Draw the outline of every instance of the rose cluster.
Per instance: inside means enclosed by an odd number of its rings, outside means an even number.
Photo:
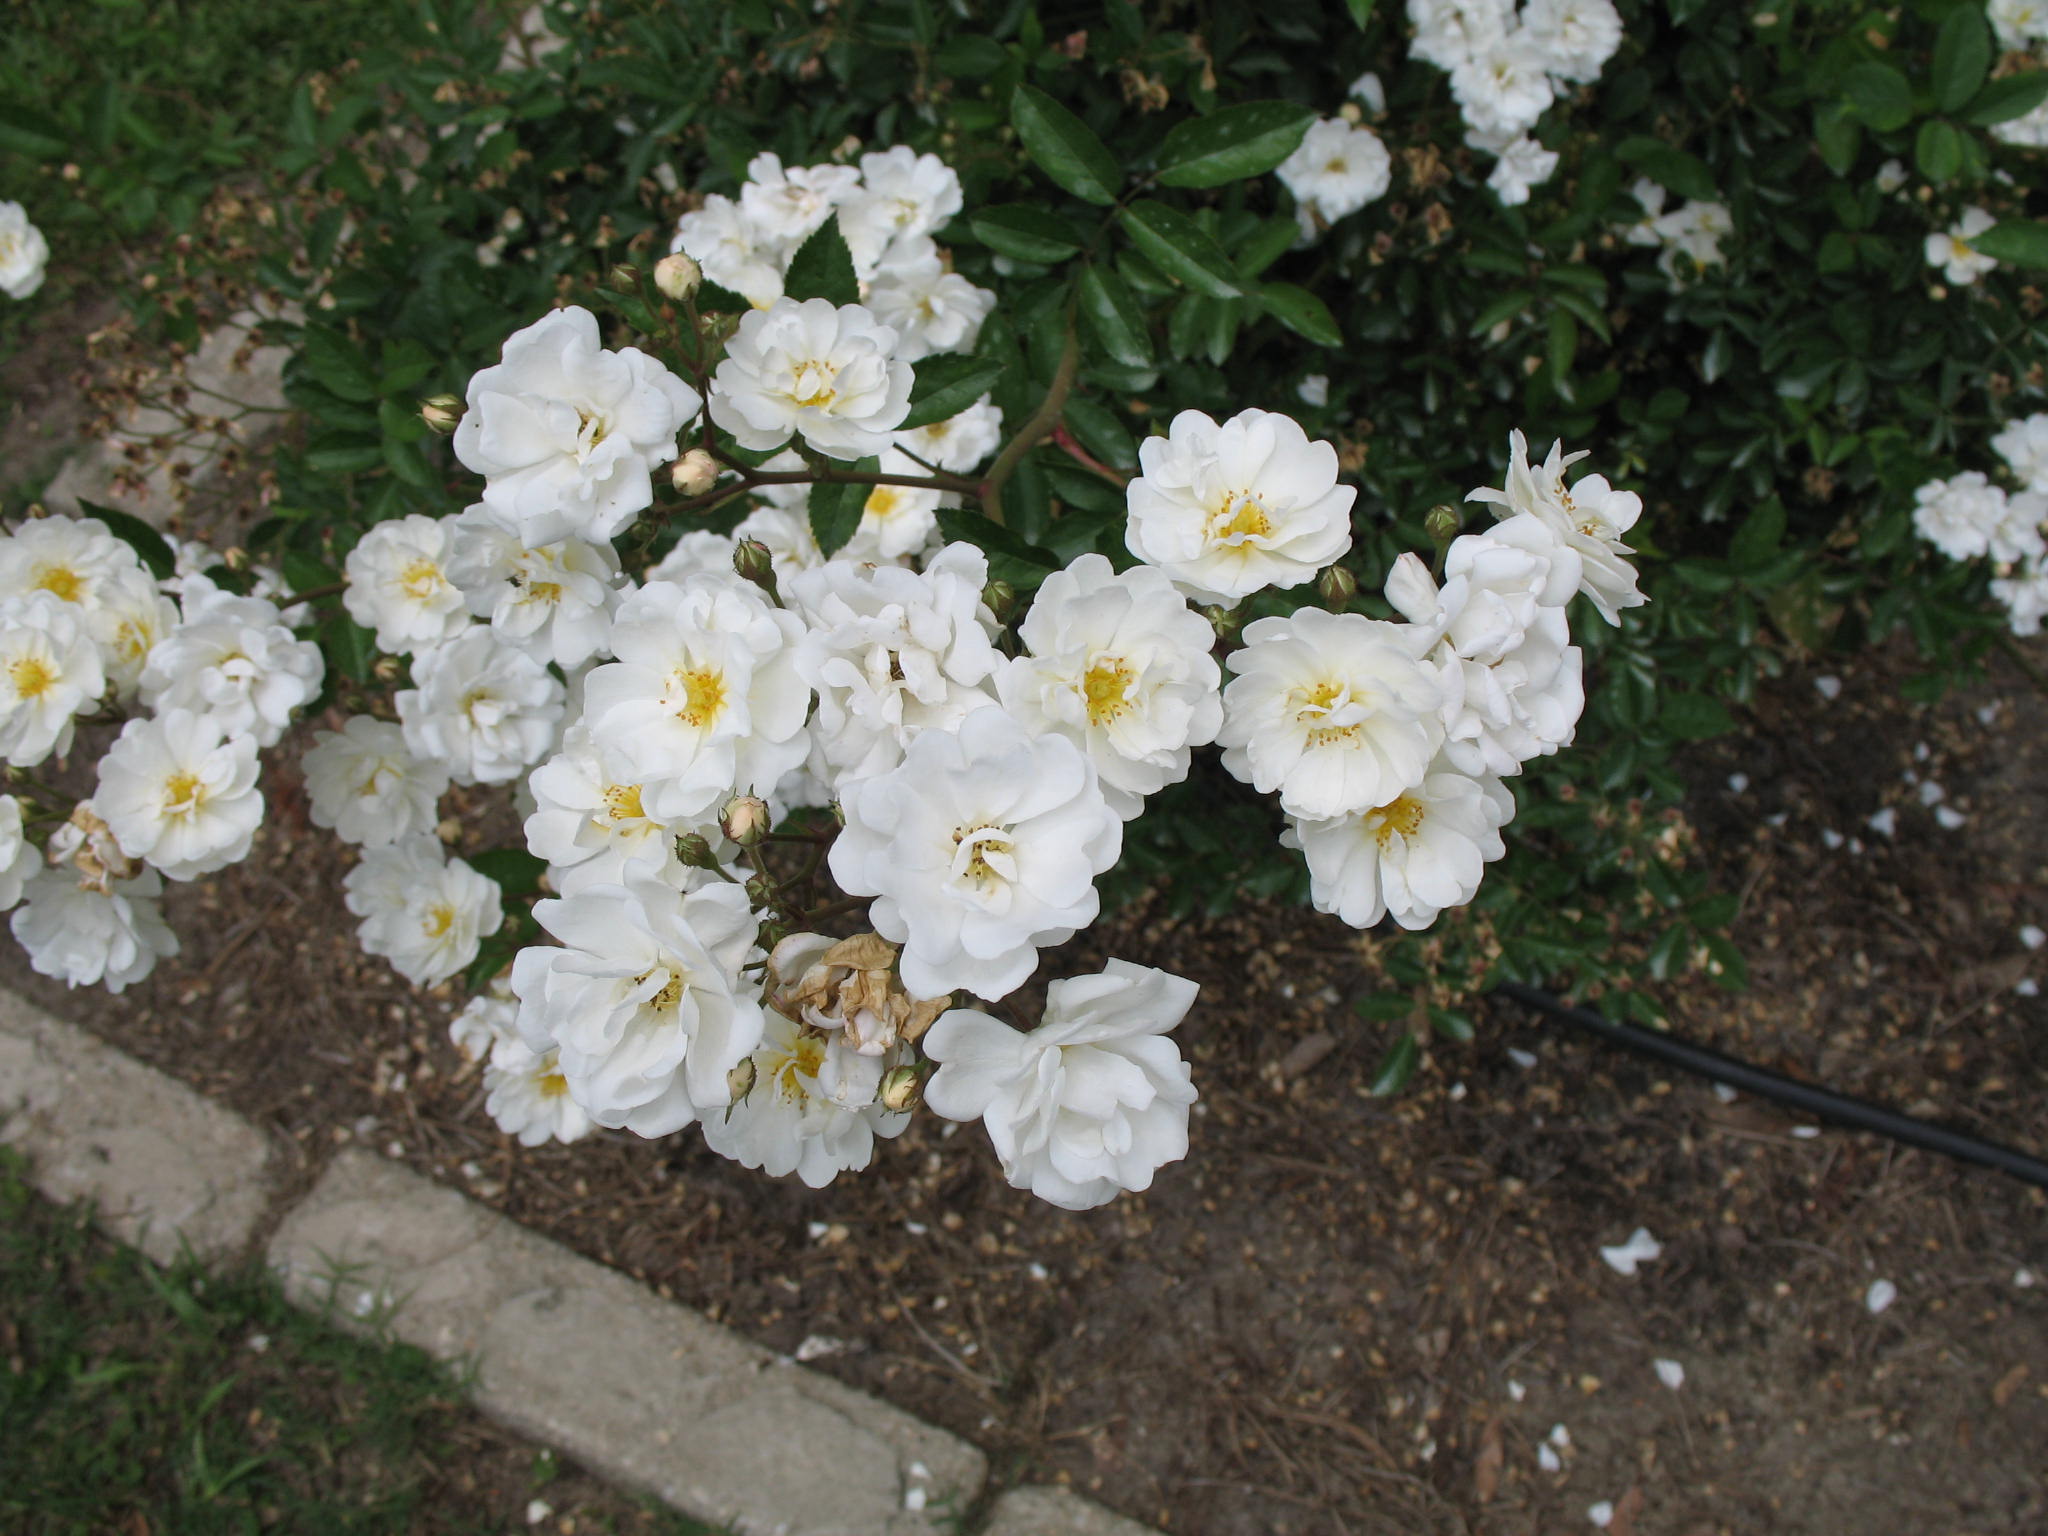
[[[2008,422],[1989,444],[2018,488],[2011,492],[1975,469],[1922,484],[1915,493],[1914,529],[1952,561],[1990,558],[1998,574],[1989,584],[1992,596],[2005,606],[2014,635],[2037,635],[2048,612],[2048,442],[2048,414],[2039,413]]]

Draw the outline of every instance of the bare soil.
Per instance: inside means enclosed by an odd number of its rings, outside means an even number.
[[[1217,920],[1171,920],[1155,900],[1108,919],[1061,960],[1063,974],[1110,952],[1196,978],[1204,997],[1182,1031],[1202,1094],[1190,1154],[1143,1195],[1075,1216],[1006,1188],[979,1133],[923,1117],[866,1172],[816,1192],[746,1172],[686,1135],[653,1145],[622,1134],[527,1153],[494,1130],[444,1031],[455,997],[421,997],[357,950],[338,889],[349,855],[306,821],[289,741],[268,771],[269,817],[253,859],[167,901],[185,952],[121,998],[49,985],[6,945],[0,979],[259,1120],[292,1149],[302,1179],[348,1142],[376,1147],[760,1339],[951,1428],[989,1450],[999,1480],[1064,1480],[1122,1512],[1190,1536],[1570,1531],[1603,1501],[1623,1535],[2048,1532],[2048,1196],[2019,1182],[1865,1136],[1804,1127],[1768,1104],[1714,1093],[1506,1007],[1488,1008],[1475,1046],[1439,1045],[1404,1096],[1376,1100],[1365,1087],[1387,1037],[1346,1005],[1375,982],[1356,934],[1314,914],[1254,907]],[[2034,1151],[2048,1152],[2048,1011],[2014,987],[2048,967],[2017,935],[2048,915],[2048,701],[2002,660],[1984,684],[1925,708],[1900,701],[1903,657],[1862,657],[1829,703],[1806,672],[1769,686],[1744,730],[1695,754],[1688,814],[1724,888],[1738,891],[1752,986],[1733,995],[1700,978],[1661,989],[1675,1030],[1719,1048]],[[1600,1260],[1640,1225],[1664,1248],[1630,1278]],[[1941,827],[1918,782],[1937,782],[1962,825]],[[1865,1295],[1882,1278],[1898,1300],[1873,1314]],[[1683,1387],[1661,1385],[1654,1359],[1681,1363]],[[1867,825],[1890,805],[1894,836]]]

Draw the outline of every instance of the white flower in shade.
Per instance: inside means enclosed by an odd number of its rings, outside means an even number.
[[[177,605],[165,596],[148,572],[139,568],[103,586],[98,607],[88,617],[89,626],[99,644],[108,683],[119,700],[133,699],[141,688],[144,669],[154,649],[177,630],[181,622]]]
[[[851,895],[875,895],[869,919],[878,934],[904,946],[899,965],[905,989],[919,999],[963,988],[994,1000],[1017,988],[1035,968],[1038,949],[1064,942],[1094,920],[1100,904],[1092,880],[1114,863],[1121,849],[1122,822],[1104,799],[1094,770],[1079,748],[1064,736],[1036,734],[998,707],[970,713],[953,731],[926,731],[913,739],[898,768],[841,787],[846,826],[831,846],[828,865],[839,888]]]
[[[756,988],[743,974],[758,922],[738,886],[717,882],[686,894],[653,881],[636,881],[535,904],[536,919],[565,947],[524,948],[513,962],[513,990],[519,998],[521,1038],[536,1052],[555,1047],[571,1096],[598,1124],[650,1137],[669,1134],[731,1103],[730,1075],[760,1044],[764,1022]]]
[[[1556,97],[1543,55],[1529,47],[1520,31],[1482,46],[1450,70],[1450,88],[1468,125],[1483,132],[1518,136],[1534,125]]]
[[[1467,500],[1494,504],[1496,518],[1504,519],[1533,512],[1560,542],[1581,558],[1581,589],[1608,623],[1618,625],[1620,611],[1649,601],[1637,588],[1635,568],[1622,557],[1634,552],[1620,539],[1639,519],[1643,504],[1635,493],[1616,490],[1600,475],[1588,476],[1567,488],[1563,472],[1588,455],[1583,451],[1566,456],[1557,442],[1540,468],[1529,465],[1525,437],[1519,430],[1511,431],[1509,468],[1504,489],[1481,488],[1468,493]]]
[[[898,563],[922,551],[938,532],[937,513],[946,500],[943,491],[907,486],[877,485],[867,495],[860,523],[839,556],[842,560]],[[893,449],[881,462],[882,472],[913,476],[925,475],[924,469]]]
[[[706,819],[735,792],[764,792],[805,759],[810,746],[805,728],[811,693],[796,664],[802,624],[796,615],[769,604],[757,588],[737,577],[705,574],[680,584],[652,583],[627,597],[612,636],[617,661],[594,670],[585,681],[584,723],[614,782],[638,785],[648,813],[677,826]]]
[[[362,715],[348,717],[341,732],[319,731],[302,761],[311,821],[351,844],[367,847],[380,846],[432,830],[437,823],[437,802],[450,783],[447,765],[438,759],[418,759],[406,746],[402,727]]]
[[[1516,19],[1514,0],[1409,0],[1408,13],[1416,32],[1410,50],[1412,55],[1449,72],[1461,61],[1504,39]]]
[[[2036,413],[2022,420],[2010,421],[1991,441],[1991,447],[2007,464],[2028,490],[2048,492],[2048,413]]]
[[[1958,222],[1945,232],[1932,232],[1925,237],[1924,252],[1927,264],[1942,267],[1947,281],[1958,286],[1970,284],[1997,266],[1996,260],[1981,254],[1969,243],[1999,222],[1995,216],[1980,207],[1969,207],[1964,210]]]
[[[15,300],[25,300],[34,294],[44,282],[49,249],[45,236],[28,220],[23,204],[0,200],[0,292]]]
[[[1385,88],[1380,76],[1375,72],[1368,71],[1355,79],[1347,89],[1347,96],[1359,103],[1368,114],[1379,114],[1386,110]]]
[[[1504,206],[1520,206],[1528,201],[1533,188],[1547,182],[1555,171],[1559,156],[1525,135],[1508,139],[1468,134],[1467,142],[1499,156],[1486,184],[1496,192]]]
[[[419,513],[373,525],[346,557],[344,605],[351,618],[365,628],[374,630],[378,649],[394,654],[428,649],[465,631],[471,625],[464,594],[450,576],[452,519],[438,520]]]
[[[1297,385],[1296,394],[1303,403],[1314,408],[1327,406],[1329,394],[1329,379],[1327,375],[1305,375]]]
[[[869,1166],[876,1137],[893,1138],[909,1125],[909,1112],[890,1112],[875,1099],[891,1057],[859,1055],[841,1035],[817,1033],[774,1010],[765,1011],[762,1040],[752,1055],[753,1085],[725,1111],[702,1118],[705,1142],[717,1153],[778,1178],[794,1172],[807,1187],[824,1188],[842,1171],[857,1171]]]
[[[924,571],[834,561],[788,578],[783,596],[808,626],[796,658],[800,673],[819,695],[813,737],[834,781],[864,777],[894,768],[919,732],[951,729],[971,711],[994,702],[992,680],[1003,658],[993,645],[996,623],[980,597],[987,583],[986,557],[971,545],[955,543],[927,562]]]
[[[680,584],[697,575],[713,575],[722,578],[735,574],[734,560],[738,534],[720,534],[711,530],[699,529],[684,533],[663,558],[645,573],[644,584],[666,582]]]
[[[2006,493],[1979,471],[1967,471],[1947,480],[1937,479],[1922,485],[1915,492],[1916,508],[1912,521],[1917,532],[1952,560],[1965,560],[1989,553],[1994,532],[2006,522],[2009,512]]]
[[[2048,564],[2038,558],[2026,562],[2009,577],[1995,579],[1989,583],[1990,594],[2007,608],[2010,628],[2015,635],[2024,637],[2039,634],[2044,616],[2048,616]]]
[[[502,1132],[515,1137],[522,1146],[531,1148],[550,1141],[566,1144],[582,1139],[592,1128],[591,1118],[571,1097],[555,1051],[535,1052],[515,1037],[497,1041],[484,1071],[485,1109]]]
[[[2008,563],[2041,557],[2048,549],[2043,536],[2044,521],[2048,521],[2048,492],[2032,490],[2015,493],[2005,500],[2005,515],[1991,530],[1989,538],[1989,555],[1996,561]]]
[[[215,717],[174,708],[155,719],[130,719],[100,762],[94,804],[128,856],[144,859],[172,880],[190,880],[245,858],[264,813],[255,741],[249,735],[227,735]]]
[[[510,977],[507,969],[493,977],[485,991],[470,998],[450,1022],[449,1037],[466,1061],[473,1064],[487,1062],[500,1041],[517,1041],[516,1017],[518,1004],[510,988]]]
[[[1139,448],[1141,474],[1128,486],[1127,546],[1138,559],[1161,569],[1196,601],[1230,604],[1266,587],[1293,587],[1312,580],[1320,568],[1340,558],[1350,548],[1353,488],[1337,484],[1338,459],[1332,444],[1311,440],[1291,417],[1249,409],[1220,425],[1196,410],[1176,414],[1165,437],[1148,437]]]
[[[2022,147],[2040,149],[2048,148],[2048,100],[2024,114],[1993,126],[1990,130],[1992,136],[2002,142]]]
[[[740,209],[752,228],[790,253],[827,221],[837,206],[858,193],[862,175],[856,168],[827,164],[785,168],[777,154],[762,151],[747,164],[747,181],[741,186]]]
[[[1001,445],[1002,412],[986,396],[951,418],[922,427],[898,431],[892,436],[895,444],[941,472],[966,473],[985,463]]]
[[[1312,905],[1354,927],[1368,929],[1390,914],[1403,929],[1418,930],[1430,926],[1443,910],[1468,903],[1477,892],[1485,865],[1506,852],[1498,830],[1514,817],[1515,801],[1495,776],[1463,774],[1440,760],[1421,781],[1390,801],[1355,814],[1321,820],[1293,819],[1282,841],[1304,851],[1310,871]]]
[[[1584,84],[1597,80],[1602,69],[1619,47],[1624,33],[1621,18],[1609,0],[1526,0],[1521,13],[1520,43],[1535,50],[1543,68],[1561,80]]]
[[[798,571],[812,569],[824,563],[826,558],[816,540],[807,508],[790,509],[772,505],[760,505],[734,528],[734,540],[756,540],[768,549],[773,570],[780,583]]]
[[[894,358],[910,364],[934,354],[973,351],[981,329],[996,302],[995,294],[948,270],[929,238],[921,237],[892,246],[874,277],[866,300],[876,319],[897,333]]]
[[[13,532],[0,537],[0,602],[42,591],[75,607],[90,628],[115,586],[125,578],[144,573],[135,552],[96,519],[54,516],[21,522]]]
[[[13,766],[33,767],[51,756],[69,751],[76,714],[97,702],[107,687],[100,653],[77,607],[43,591],[0,601],[0,751]]]
[[[1724,204],[1696,199],[1652,220],[1650,229],[1662,247],[1657,263],[1675,290],[1708,267],[1726,263],[1719,243],[1734,232],[1733,220]]]
[[[1906,185],[1909,179],[1909,174],[1903,162],[1894,158],[1883,162],[1874,178],[1874,183],[1880,194],[1889,195],[1897,192]]]
[[[595,541],[612,538],[653,502],[652,469],[676,457],[678,433],[697,416],[702,401],[695,391],[656,360],[633,348],[603,350],[595,315],[571,306],[550,314],[506,340],[499,365],[482,370],[468,383],[468,408],[450,441],[461,464],[486,478],[481,502],[505,529],[535,548],[572,537]]]
[[[2048,4],[2041,0],[1989,0],[1984,11],[1995,32],[2001,49],[2010,52],[2022,51],[2037,43],[2048,42]]]
[[[146,977],[159,960],[179,953],[179,942],[161,917],[162,878],[155,870],[145,869],[128,879],[96,882],[80,879],[73,868],[44,868],[27,881],[22,903],[12,915],[11,932],[27,951],[33,970],[73,987],[102,983],[115,994]],[[56,853],[62,829],[50,846]]]
[[[794,436],[828,457],[849,461],[880,453],[891,444],[889,435],[906,416],[913,374],[909,364],[894,358],[898,335],[859,305],[836,307],[822,298],[798,302],[785,298],[743,317],[711,381],[711,419],[745,448],[759,452],[780,448]]]
[[[457,784],[510,783],[549,752],[564,710],[564,687],[532,657],[499,642],[491,628],[480,625],[414,659],[413,673],[417,688],[399,691],[395,700],[407,747],[415,757],[445,762]]]
[[[274,745],[288,726],[292,712],[319,693],[325,665],[316,643],[300,641],[279,622],[276,607],[262,599],[222,595],[204,603],[151,652],[140,679],[141,699],[158,713],[181,709],[209,713],[226,733],[250,734],[259,748]]]
[[[1041,1023],[1027,1035],[979,1011],[957,1008],[941,1017],[926,1035],[922,1049],[940,1067],[925,1086],[925,1102],[937,1113],[953,1121],[983,1120],[1009,1184],[1069,1210],[1091,1209],[1123,1192],[1149,1189],[1158,1168],[1186,1156],[1189,1110],[1197,1096],[1188,1066],[1167,1034],[1186,1014],[1198,994],[1195,982],[1113,958],[1100,974],[1052,981]]]
[[[360,862],[344,878],[344,900],[349,912],[362,919],[356,933],[365,953],[386,959],[400,975],[417,986],[430,986],[454,976],[476,958],[482,938],[498,929],[503,917],[499,886],[460,859],[447,857],[437,837],[420,833],[384,846],[364,849]]]
[[[1375,132],[1337,118],[1326,118],[1312,125],[1295,151],[1277,168],[1277,175],[1299,204],[1314,211],[1326,224],[1338,221],[1384,195],[1391,185],[1391,156]]]
[[[1187,776],[1192,748],[1213,742],[1222,720],[1221,673],[1211,655],[1215,633],[1208,621],[1192,611],[1165,573],[1143,565],[1118,575],[1104,556],[1089,552],[1044,580],[1019,631],[1027,653],[1008,662],[997,680],[1004,707],[1031,730],[1061,733],[1080,745],[1097,770],[1106,799],[1125,821],[1140,815],[1144,797]]]
[[[470,614],[487,620],[501,641],[568,670],[580,665],[606,648],[612,614],[619,603],[620,563],[612,546],[573,538],[531,548],[499,527],[483,507],[475,505],[454,520],[449,576],[464,594]]]
[[[1658,184],[1646,178],[1639,178],[1630,188],[1629,194],[1643,209],[1643,217],[1632,224],[1622,227],[1623,238],[1631,245],[1653,247],[1663,244],[1663,238],[1658,229],[1658,220],[1662,216],[1666,195],[1665,190]]]
[[[754,224],[731,199],[715,194],[708,196],[702,209],[682,215],[670,249],[697,260],[706,279],[740,296],[756,308],[766,308],[783,296],[782,256],[778,245]]]
[[[41,853],[25,835],[20,801],[12,795],[0,796],[0,912],[14,907],[21,900],[24,884],[44,865]]]
[[[1305,607],[1290,617],[1258,619],[1243,631],[1244,645],[1225,662],[1237,676],[1224,691],[1224,721],[1218,737],[1226,770],[1264,793],[1278,791],[1283,809],[1295,816],[1322,820],[1390,802],[1420,780],[1444,738],[1443,715],[1455,677],[1417,659],[1435,637],[1428,630]]]
[[[938,157],[898,145],[885,151],[865,153],[860,160],[861,187],[839,204],[840,226],[860,276],[870,277],[892,243],[930,235],[963,208],[963,196],[958,175]]]
[[[636,878],[658,880],[681,889],[695,883],[699,872],[684,869],[675,858],[674,841],[679,829],[646,814],[640,784],[615,782],[606,772],[603,757],[582,725],[570,728],[562,750],[533,772],[528,783],[536,808],[524,824],[529,851],[549,864],[554,888],[567,897],[596,885],[620,884]]]

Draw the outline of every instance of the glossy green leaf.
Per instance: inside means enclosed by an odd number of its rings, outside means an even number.
[[[859,528],[873,486],[857,483],[819,483],[810,487],[809,512],[813,534],[822,552],[829,557],[837,553]],[[879,465],[878,458],[868,457],[849,467],[862,473],[876,473]]]
[[[2024,220],[2006,220],[1970,240],[1970,245],[1979,252],[2009,265],[2037,269],[2048,268],[2048,223]]]
[[[1623,140],[1613,151],[1618,159],[1637,168],[1660,186],[1689,199],[1710,200],[1718,196],[1713,174],[1697,156],[1653,137],[1637,136]]]
[[[1843,77],[1844,88],[1849,102],[1869,126],[1881,132],[1893,131],[1904,126],[1912,117],[1912,92],[1906,77],[1892,66],[1871,62],[1853,66]]]
[[[1989,81],[1960,113],[1964,121],[1973,126],[1991,126],[2026,115],[2048,99],[2048,70],[2010,75]]]
[[[909,411],[898,430],[910,430],[950,419],[993,390],[1003,374],[1001,363],[974,356],[947,355],[923,359],[916,364]]]
[[[1992,56],[1992,38],[1984,12],[1977,5],[1965,3],[1951,9],[1938,34],[1933,58],[1931,81],[1938,110],[1952,113],[1967,105],[1985,81]]]
[[[1011,121],[1028,155],[1058,186],[1085,201],[1108,207],[1115,202],[1124,178],[1113,154],[1081,119],[1040,89],[1020,84],[1011,98]]]
[[[352,402],[367,402],[377,397],[377,381],[362,353],[355,343],[339,333],[326,327],[308,326],[302,336],[300,355],[316,379],[332,394]]]
[[[1137,248],[1163,271],[1192,290],[1216,299],[1238,298],[1244,290],[1231,263],[1213,239],[1182,212],[1158,201],[1140,200],[1122,210],[1121,226]]]
[[[1678,692],[1665,696],[1659,716],[1660,724],[1667,733],[1680,740],[1701,740],[1725,734],[1735,729],[1735,721],[1721,702],[1710,695],[1693,692]]]
[[[1260,101],[1239,104],[1179,124],[1168,133],[1158,152],[1156,180],[1164,187],[1209,188],[1272,171],[1297,149],[1316,116],[1309,108],[1291,102]]]
[[[1372,1095],[1378,1097],[1390,1096],[1402,1090],[1411,1080],[1419,1062],[1420,1052],[1417,1038],[1412,1032],[1401,1036],[1383,1055],[1375,1071],[1369,1090]]]
[[[1961,167],[1963,158],[1963,142],[1960,133],[1948,122],[1938,119],[1930,119],[1922,124],[1916,137],[1915,158],[1919,173],[1934,185],[1943,185],[1953,179]]]
[[[541,878],[547,870],[547,863],[524,849],[507,847],[491,849],[469,857],[468,862],[478,873],[495,882],[504,896],[517,897],[536,894],[541,890]]]
[[[849,249],[838,227],[838,218],[836,213],[805,240],[791,258],[784,283],[785,296],[798,301],[821,298],[837,306],[859,303],[859,282]]]
[[[1080,308],[1096,340],[1114,361],[1133,367],[1150,367],[1154,353],[1144,312],[1124,280],[1104,267],[1096,265],[1085,268],[1077,286]]]
[[[1048,210],[1029,204],[1001,204],[979,210],[969,216],[968,225],[976,237],[991,250],[1014,260],[1043,265],[1064,260],[1078,253],[1085,241],[1070,223]]]
[[[112,534],[132,549],[153,577],[163,581],[173,576],[176,567],[173,551],[161,533],[149,524],[129,513],[79,498],[78,505],[81,512],[104,523]]]
[[[1288,283],[1268,283],[1259,288],[1257,297],[1265,310],[1290,330],[1318,345],[1335,348],[1343,344],[1343,334],[1326,304],[1306,289]]]

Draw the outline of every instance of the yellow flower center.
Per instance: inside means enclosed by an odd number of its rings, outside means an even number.
[[[1425,808],[1422,803],[1407,795],[1403,795],[1388,804],[1369,811],[1365,819],[1367,828],[1372,832],[1381,851],[1385,853],[1396,834],[1405,839],[1413,838],[1425,819]]]
[[[1268,511],[1261,499],[1249,490],[1239,490],[1229,494],[1212,518],[1211,537],[1216,542],[1227,544],[1241,544],[1248,539],[1268,537],[1273,531]]]
[[[188,814],[196,810],[203,797],[203,788],[199,776],[181,770],[165,781],[163,792],[163,809],[167,814],[176,815]]]
[[[821,409],[831,404],[836,397],[834,386],[836,370],[831,364],[821,360],[810,359],[797,366],[789,394],[791,400],[796,406]]]
[[[886,520],[903,506],[906,499],[900,488],[885,485],[875,487],[865,503],[864,515],[879,523]]]
[[[1014,846],[1007,836],[1008,829],[985,824],[979,827],[955,829],[953,840],[956,848],[952,871],[955,878],[966,881],[986,891],[1016,877]]]
[[[1356,738],[1363,725],[1362,713],[1347,687],[1341,682],[1326,680],[1304,690],[1296,718],[1301,722],[1329,721],[1334,717],[1344,717],[1344,724],[1311,724],[1306,737],[1307,747],[1320,749]]]
[[[808,1096],[802,1079],[808,1078],[815,1081],[825,1056],[825,1045],[818,1037],[798,1035],[785,1051],[776,1051],[769,1055],[767,1077],[785,1101],[799,1102]]]
[[[613,822],[624,822],[644,819],[645,815],[642,803],[641,785],[611,785],[604,790],[605,812]]]
[[[687,725],[701,729],[707,726],[716,718],[725,700],[725,686],[721,673],[708,668],[683,671],[677,679],[682,698],[675,712],[677,717]]]
[[[59,681],[58,671],[38,656],[24,656],[11,663],[9,669],[10,681],[17,696],[22,699],[39,699]]]
[[[435,595],[443,584],[442,574],[437,564],[428,560],[421,559],[409,563],[400,574],[399,585],[406,595],[418,600],[425,600]]]
[[[1134,706],[1128,694],[1134,679],[1133,669],[1121,658],[1104,656],[1096,659],[1083,678],[1082,687],[1090,723],[1099,726],[1118,719]]]
[[[439,938],[447,934],[455,923],[456,913],[452,904],[440,901],[428,908],[422,927],[426,937]]]
[[[542,1099],[555,1099],[566,1095],[568,1091],[565,1077],[557,1070],[549,1070],[537,1076],[534,1082],[535,1089]]]
[[[80,602],[85,583],[83,577],[67,566],[43,567],[38,573],[34,588],[50,592],[62,600],[69,602]]]
[[[552,604],[561,602],[562,592],[561,584],[549,582],[535,582],[527,585],[526,590],[531,600]]]

